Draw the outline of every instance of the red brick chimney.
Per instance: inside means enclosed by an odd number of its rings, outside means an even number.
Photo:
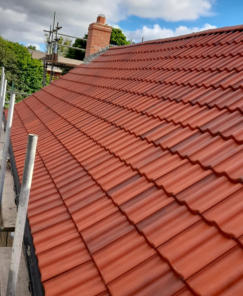
[[[110,42],[110,38],[112,29],[113,28],[105,24],[106,23],[106,19],[104,15],[98,15],[96,23],[93,23],[89,25],[88,34],[88,38],[86,47],[85,58],[86,58],[91,55],[98,52],[103,49],[109,46]]]

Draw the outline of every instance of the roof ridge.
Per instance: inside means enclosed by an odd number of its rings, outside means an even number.
[[[182,35],[164,38],[157,39],[153,40],[149,40],[144,42],[141,42],[134,44],[122,46],[113,47],[108,50],[114,50],[124,48],[133,47],[151,44],[161,43],[180,40],[187,39],[195,37],[207,35],[215,33],[221,33],[233,31],[243,31],[243,24],[240,25],[232,26],[221,27],[212,29],[204,30]]]

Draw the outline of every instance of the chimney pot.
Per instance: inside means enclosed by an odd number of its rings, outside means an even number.
[[[106,21],[105,15],[101,14],[99,15],[98,15],[97,19],[97,23],[99,23],[105,25]]]

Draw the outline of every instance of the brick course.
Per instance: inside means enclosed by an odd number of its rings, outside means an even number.
[[[95,23],[90,24],[88,32],[88,37],[86,49],[85,57],[87,57],[109,46],[111,33],[112,29],[109,25],[105,25],[105,21],[106,21],[104,16],[98,16],[97,18],[97,22]]]

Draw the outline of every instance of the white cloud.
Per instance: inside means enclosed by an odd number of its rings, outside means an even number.
[[[161,18],[168,21],[195,20],[201,16],[210,15],[213,2],[213,0],[151,0],[125,0],[123,2],[127,9],[128,13],[142,17],[155,18]]]
[[[0,13],[1,17],[0,22],[0,35],[10,40],[18,42],[39,43],[43,42],[43,36],[42,31],[45,27],[31,21],[25,13],[20,11],[16,11],[11,9],[5,9],[0,6]]]
[[[155,24],[151,27],[144,26],[142,27],[144,28],[133,31],[129,31],[125,32],[126,35],[128,39],[137,42],[141,42],[142,37],[144,41],[149,40],[158,39],[177,36],[205,30],[212,29],[216,28],[217,27],[209,24],[205,24],[203,27],[195,27],[179,26],[174,30],[167,28],[163,28],[159,26],[161,25]]]
[[[90,23],[95,21],[98,14],[102,13],[106,15],[108,23],[117,23],[121,20],[123,20],[132,15],[150,19],[157,18],[171,21],[190,20],[194,20],[202,16],[209,15],[212,11],[212,7],[214,0],[111,0],[68,0],[14,0],[7,0],[9,1],[0,0],[0,35],[10,40],[34,44],[39,44],[43,43],[44,39],[43,29],[48,29],[52,19],[53,12],[56,11],[57,15],[57,19],[63,28],[62,32],[76,36],[83,36],[86,32]]]

